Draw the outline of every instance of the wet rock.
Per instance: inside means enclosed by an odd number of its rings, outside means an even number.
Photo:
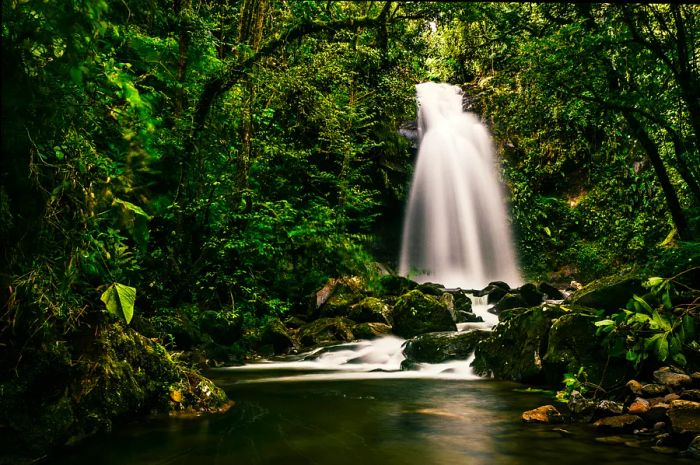
[[[693,372],[690,376],[693,381],[694,384],[700,384],[700,372]]]
[[[613,416],[618,415],[622,415],[624,411],[624,404],[610,400],[602,400],[596,404],[594,416],[596,418],[600,418]]]
[[[654,371],[653,375],[654,379],[657,383],[662,384],[673,390],[677,389],[683,386],[691,384],[692,378],[679,370],[672,369],[671,367],[663,367],[658,370]]]
[[[595,409],[595,402],[584,398],[578,391],[573,391],[569,400],[568,406],[571,413],[577,420],[590,421]]]
[[[383,336],[391,334],[391,326],[383,323],[369,322],[371,323],[362,323],[358,324],[353,327],[352,331],[356,339],[374,339]]]
[[[557,378],[561,379],[565,373],[575,373],[580,367],[584,366],[589,379],[598,381],[602,379],[607,383],[616,383],[626,378],[627,372],[626,364],[612,360],[606,365],[600,362],[606,358],[601,349],[600,337],[596,335],[595,317],[584,313],[567,313],[554,321],[549,332],[547,350],[542,360],[549,379]]]
[[[686,389],[680,394],[680,398],[684,400],[689,400],[693,401],[700,402],[700,389]]]
[[[664,424],[669,421],[668,414],[669,404],[663,403],[659,403],[651,404],[650,402],[650,407],[645,414],[645,418],[651,423],[665,422]]]
[[[669,393],[664,396],[663,399],[664,402],[669,403],[673,401],[673,400],[677,400],[680,399],[680,395],[679,395],[675,393]]]
[[[519,312],[496,326],[489,337],[480,343],[475,352],[475,359],[472,365],[477,373],[483,376],[492,375],[497,378],[531,383],[544,382],[546,378],[541,358],[547,349],[547,337],[552,320],[562,315],[563,311],[559,309],[540,308],[536,307]],[[560,382],[561,378],[558,374],[551,382]]]
[[[500,299],[490,311],[497,315],[501,312],[517,308],[524,308],[529,307],[527,303],[520,294],[512,293],[507,293]]]
[[[548,424],[563,423],[563,417],[557,409],[552,405],[545,405],[535,409],[524,412],[521,417],[522,421],[528,423],[543,423]]]
[[[393,275],[383,275],[379,280],[379,284],[384,294],[398,296],[402,295],[411,290],[415,289],[418,285],[418,283],[404,277]]]
[[[683,432],[700,433],[700,403],[691,401],[681,400],[675,400],[670,403],[669,415],[673,431],[679,433]]]
[[[498,286],[494,285],[490,285],[482,291],[482,296],[485,295],[487,296],[487,304],[492,305],[498,302],[508,293],[508,289]]]
[[[630,432],[643,426],[644,422],[640,416],[626,414],[624,415],[620,415],[602,418],[596,421],[594,425],[600,432]]]
[[[293,339],[289,334],[286,327],[279,318],[273,318],[266,323],[261,334],[261,343],[264,345],[269,344],[272,346],[274,353],[279,354],[287,353],[294,345]]]
[[[700,459],[700,435],[693,437],[686,451],[686,455],[696,459]]]
[[[537,287],[538,291],[539,291],[545,295],[547,299],[554,300],[560,300],[565,298],[561,291],[552,285],[545,282],[541,282]]]
[[[478,343],[490,335],[490,331],[475,330],[470,331],[458,332],[437,332],[422,334],[411,339],[407,342],[403,352],[409,362],[428,363],[439,363],[450,360],[467,359],[474,351]]]
[[[444,286],[434,283],[424,283],[418,285],[415,289],[426,295],[430,295],[436,297],[440,297],[445,291]]]
[[[659,384],[646,384],[642,386],[642,395],[649,397],[653,397],[662,395],[667,392],[666,386]]]
[[[428,296],[417,290],[413,290],[400,297],[396,302],[391,315],[393,322],[393,332],[397,335],[404,338],[410,338],[427,332],[444,331],[456,331],[456,325],[448,309],[432,296]]]
[[[654,423],[653,428],[656,431],[664,431],[666,428],[666,423],[662,421],[658,421]]]
[[[498,287],[506,291],[508,291],[511,289],[509,285],[506,283],[502,281],[493,281],[489,283],[489,286]]]
[[[337,317],[333,318],[322,318],[303,326],[299,330],[299,340],[303,347],[310,347],[340,342],[350,342],[355,338],[351,330],[355,324],[353,321],[342,317]]]
[[[633,394],[638,396],[643,394],[642,393],[642,384],[638,381],[634,380],[630,380],[626,385],[626,386]]]
[[[381,300],[375,297],[368,297],[357,303],[351,306],[347,312],[347,317],[358,323],[383,323],[387,325],[391,325],[390,316],[390,309],[388,305]]]
[[[316,294],[316,311],[311,314],[327,318],[338,316],[347,316],[348,311],[352,305],[357,303],[366,297],[367,292],[364,288],[364,282],[358,277],[348,277],[340,279],[330,280],[323,289]],[[324,294],[319,298],[320,293]]]
[[[538,290],[534,284],[530,283],[526,283],[517,289],[517,293],[522,297],[528,307],[536,306],[543,302],[544,298],[544,294]]]
[[[575,292],[568,298],[568,302],[575,303],[598,309],[602,309],[612,312],[624,308],[628,300],[632,298],[633,294],[641,295],[644,291],[639,278],[628,276],[611,276],[595,281]]]
[[[650,403],[646,399],[640,398],[636,398],[628,408],[628,413],[635,415],[642,415],[646,413],[650,410]]]

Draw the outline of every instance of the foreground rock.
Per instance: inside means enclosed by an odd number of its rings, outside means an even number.
[[[393,326],[393,332],[397,335],[404,338],[410,338],[425,333],[439,331],[456,331],[456,325],[448,309],[434,297],[426,295],[417,290],[412,290],[399,298],[395,303],[392,314]]]
[[[403,352],[406,357],[406,363],[439,363],[451,360],[467,359],[474,351],[479,342],[489,336],[490,331],[475,330],[470,331],[458,332],[436,332],[423,334],[408,340]]]
[[[343,317],[336,317],[334,318],[322,318],[305,325],[299,328],[299,341],[302,346],[306,348],[331,344],[342,342],[350,342],[355,338],[352,329],[355,325],[353,321]]]
[[[564,418],[558,410],[552,405],[545,405],[535,409],[524,412],[521,417],[522,421],[528,423],[533,423],[556,424],[564,422]]]
[[[613,312],[625,307],[626,303],[631,299],[634,294],[641,295],[644,291],[641,279],[631,276],[611,276],[593,282],[572,294],[567,300],[567,302],[573,303],[598,309],[603,309],[609,312]]]

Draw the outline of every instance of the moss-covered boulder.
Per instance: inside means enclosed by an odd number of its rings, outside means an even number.
[[[216,411],[225,407],[227,401],[225,393],[198,373],[175,362],[164,347],[131,329],[116,323],[89,328],[78,334],[72,334],[70,340],[60,344],[60,350],[35,352],[28,347],[26,355],[30,360],[34,357],[47,359],[49,364],[39,363],[23,364],[10,380],[0,383],[0,424],[4,425],[3,436],[17,449],[8,452],[17,455],[17,463],[21,463],[23,456],[38,456],[64,444],[77,442],[92,435],[110,430],[115,422],[132,419],[136,416],[152,412],[174,412],[187,410]]]
[[[447,332],[438,332],[426,333],[415,337],[407,341],[403,353],[408,363],[439,363],[450,360],[467,359],[474,351],[478,343],[490,335],[490,331],[475,330],[470,331],[458,332],[451,331]]]
[[[414,289],[419,285],[416,282],[401,276],[393,275],[384,275],[379,278],[379,285],[381,294],[386,295],[400,296],[409,291]]]
[[[496,303],[492,309],[493,313],[498,314],[504,311],[513,309],[518,308],[523,308],[530,307],[520,294],[516,293],[507,293]]]
[[[525,302],[528,307],[536,306],[543,302],[545,297],[543,293],[539,291],[535,285],[531,283],[527,283],[517,289],[517,293]]]
[[[446,291],[443,285],[435,283],[422,283],[417,286],[416,289],[426,295],[430,295],[436,297],[440,297]]]
[[[434,297],[426,295],[418,290],[412,290],[399,298],[396,302],[392,312],[393,328],[393,332],[397,335],[404,338],[410,338],[427,332],[444,331],[456,331],[456,325],[448,309]]]
[[[351,306],[363,300],[369,293],[363,280],[358,277],[350,277],[328,281],[327,285],[317,293],[316,303],[320,304],[312,312],[313,317],[329,318],[339,316],[346,316]],[[322,296],[318,298],[318,293],[327,293],[329,297]]]
[[[266,322],[261,332],[260,341],[262,345],[270,345],[272,348],[275,354],[285,354],[294,346],[294,342],[285,325],[279,318],[272,318]]]
[[[596,335],[595,319],[590,309],[579,309],[579,311],[568,313],[555,320],[550,329],[548,337],[547,350],[543,360],[547,381],[554,384],[560,381],[565,373],[575,373],[580,367],[584,368],[589,381],[606,388],[623,382],[631,375],[628,364],[624,360],[612,358],[606,363],[608,356],[602,344],[601,337]]]
[[[482,341],[477,347],[472,365],[477,373],[481,375],[492,375],[497,378],[532,383],[544,382],[546,378],[543,369],[542,357],[546,354],[549,330],[553,320],[561,316],[565,312],[557,307],[534,307],[518,313],[506,320],[499,323],[493,330],[490,336]]]
[[[356,339],[373,339],[391,334],[391,326],[383,323],[371,322],[367,322],[365,323],[360,323],[354,326],[352,329],[353,334]]]
[[[547,299],[556,300],[563,300],[565,297],[563,293],[558,289],[552,285],[546,282],[542,282],[538,284],[537,289],[546,296]]]
[[[333,318],[321,318],[306,325],[302,326],[299,330],[299,340],[302,346],[307,348],[317,346],[332,344],[340,342],[349,342],[354,339],[354,335],[351,329],[355,326],[355,322],[343,317],[337,317]]]
[[[351,306],[345,315],[352,320],[359,323],[367,323],[371,322],[382,323],[389,325],[391,324],[390,316],[391,312],[390,307],[380,299],[375,297],[368,297]]]
[[[568,302],[613,312],[625,307],[626,303],[632,298],[633,294],[640,295],[644,293],[642,282],[638,277],[626,275],[627,276],[611,276],[594,281],[575,292],[566,300]]]

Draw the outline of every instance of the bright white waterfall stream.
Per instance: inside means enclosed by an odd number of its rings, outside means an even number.
[[[411,187],[404,225],[400,260],[399,273],[416,281],[439,283],[449,288],[481,289],[493,281],[504,281],[513,287],[521,284],[502,188],[498,177],[493,145],[488,131],[473,114],[464,112],[462,106],[462,91],[456,86],[429,82],[417,85],[419,151]]]

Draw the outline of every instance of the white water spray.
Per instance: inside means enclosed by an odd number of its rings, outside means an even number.
[[[456,86],[429,82],[417,85],[419,150],[404,224],[399,273],[419,282],[433,282],[466,289],[483,289],[489,282],[501,280],[515,287],[522,283],[518,268],[502,190],[497,174],[494,151],[488,131],[473,114],[464,112],[462,108],[462,91]]]

